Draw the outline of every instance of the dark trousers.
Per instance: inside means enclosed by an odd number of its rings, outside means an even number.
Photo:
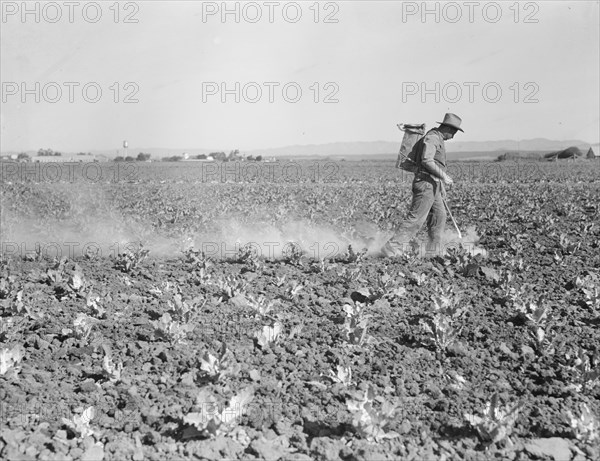
[[[419,231],[426,221],[429,239],[426,251],[440,251],[447,216],[442,197],[441,184],[430,177],[422,174],[416,176],[412,185],[412,191],[413,195],[411,205],[405,220],[396,230],[394,235],[383,248],[384,255],[391,256],[406,250],[410,241]]]

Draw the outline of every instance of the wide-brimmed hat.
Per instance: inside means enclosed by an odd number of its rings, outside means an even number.
[[[464,132],[464,130],[460,128],[460,125],[462,121],[462,119],[456,115],[451,113],[446,113],[443,122],[435,122],[442,125],[446,125],[456,129],[462,132]]]

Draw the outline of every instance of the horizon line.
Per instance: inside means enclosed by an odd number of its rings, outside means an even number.
[[[374,141],[336,141],[320,143],[298,144],[290,144],[273,147],[264,147],[243,149],[237,149],[241,152],[248,151],[265,150],[280,149],[292,147],[301,147],[320,146],[334,144],[347,144],[370,143],[389,143],[400,144],[401,140],[390,141],[382,140]],[[464,141],[454,140],[455,142],[466,143],[487,143],[508,142],[519,143],[528,141],[541,140],[552,142],[576,141],[576,142],[593,146],[600,144],[600,140],[592,143],[576,139],[568,139],[558,140],[538,137],[518,140],[510,139],[489,140],[479,141]],[[223,148],[189,147],[140,147],[135,146],[127,148],[136,150],[151,149],[180,150],[204,150],[218,152],[223,151]],[[89,151],[119,151],[124,149],[123,147],[119,148],[108,147],[110,148],[93,148],[87,150]],[[0,149],[0,153],[11,152],[26,152],[35,151],[35,149],[8,149],[6,150]],[[77,153],[73,151],[63,153]],[[451,147],[451,143],[448,147]]]

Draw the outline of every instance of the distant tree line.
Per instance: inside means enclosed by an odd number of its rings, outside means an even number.
[[[502,154],[497,157],[497,161],[508,161],[529,160],[541,160],[542,155],[538,153],[524,152],[507,152]]]
[[[46,156],[60,156],[62,155],[61,152],[56,151],[56,152],[51,149],[42,149],[40,148],[37,153],[37,156],[43,157]]]
[[[222,162],[241,160],[242,158],[240,154],[238,149],[230,151],[229,155],[225,154],[225,152],[213,152],[208,155],[217,161],[224,161]],[[245,157],[245,160],[250,161],[262,161],[262,156],[258,155],[260,156],[255,157],[251,156]],[[195,157],[201,159],[207,159],[207,155],[201,154]]]
[[[243,159],[240,155],[240,151],[236,149],[227,154],[224,152],[213,152],[208,155],[204,154],[199,154],[189,158],[193,159],[200,160],[205,160],[210,157],[216,161],[225,162],[234,161]],[[151,154],[143,153],[140,152],[136,158],[129,156],[126,157],[120,156],[115,157],[114,161],[146,161],[150,160]],[[183,160],[185,156],[177,155],[162,158],[162,161],[169,162],[175,162]],[[262,161],[263,157],[260,155],[256,156],[249,156],[244,159],[248,161]]]
[[[148,153],[144,153],[140,152],[135,158],[131,156],[125,156],[127,157],[119,156],[115,157],[114,161],[119,162],[124,161],[128,162],[139,161],[146,161],[150,160],[152,154]]]

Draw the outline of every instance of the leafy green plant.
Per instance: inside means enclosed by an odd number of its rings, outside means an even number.
[[[348,245],[346,252],[343,256],[343,260],[347,263],[361,263],[364,259],[367,253],[367,249],[366,248],[360,251],[356,252],[351,245]]]
[[[453,325],[453,320],[448,316],[440,314],[435,314],[432,319],[422,319],[421,324],[423,328],[428,334],[430,339],[439,351],[443,351],[456,342],[463,327],[457,328]]]
[[[528,336],[530,343],[537,352],[542,355],[553,355],[556,351],[556,347],[555,345],[557,338],[555,331],[549,327],[545,328],[533,325],[528,330]]]
[[[114,363],[111,355],[107,353],[103,359],[103,371],[104,375],[110,382],[115,383],[121,380],[121,376],[123,369],[123,362]]]
[[[515,304],[515,308],[519,316],[523,317],[527,321],[528,329],[527,337],[530,343],[536,351],[542,355],[551,355],[555,353],[556,347],[557,336],[551,325],[552,313],[543,296],[540,296],[537,301],[528,300],[524,302],[519,302]]]
[[[66,267],[66,261],[63,263],[59,263],[59,266],[55,269],[49,269],[47,272],[47,282],[54,286],[54,290],[57,298],[61,300],[67,299],[86,298],[85,292],[90,288],[90,284],[86,280],[82,270],[78,264],[74,264],[70,269]]]
[[[596,311],[600,310],[600,287],[594,286],[595,287],[581,289],[586,296],[586,303],[592,310]]]
[[[511,435],[515,423],[523,406],[521,404],[517,404],[511,407],[507,406],[500,406],[499,397],[495,392],[483,411],[483,416],[479,416],[471,414],[463,414],[466,420],[477,432],[482,441],[488,443],[496,443],[505,439]]]
[[[13,295],[6,299],[2,299],[0,302],[3,308],[4,312],[14,314],[20,314],[24,311],[30,314],[30,310],[23,302],[23,289],[10,294]]]
[[[369,384],[362,397],[358,395],[352,398],[346,400],[347,407],[353,417],[352,424],[358,434],[359,435],[369,441],[379,443],[386,439],[391,439],[399,437],[398,433],[389,428],[396,421],[396,417],[399,407],[386,400],[379,406],[375,402],[383,399],[378,399],[375,393],[373,386]]]
[[[380,274],[377,279],[377,285],[379,289],[382,293],[385,293],[391,291],[394,287],[394,281],[392,277],[386,272],[384,274]]]
[[[338,273],[338,275],[346,284],[350,284],[359,280],[362,274],[362,271],[360,267],[353,269],[349,269],[346,267],[342,267],[341,272]]]
[[[237,295],[246,295],[246,290],[248,283],[242,278],[238,276],[232,275],[226,275],[224,279],[219,279],[215,282],[220,291],[221,296],[217,302],[218,303],[234,298]]]
[[[368,294],[362,293],[372,300],[383,298],[390,300],[403,297],[406,293],[406,289],[403,287],[397,287],[395,281],[389,274],[385,273],[378,277],[376,287],[375,289],[366,289],[370,292]],[[359,292],[363,293],[360,289]]]
[[[502,266],[506,266],[513,270],[520,272],[526,271],[530,266],[526,265],[522,257],[515,257],[507,252],[502,252],[499,256]],[[511,272],[507,270],[509,269],[504,269],[503,272]]]
[[[291,242],[287,242],[289,243],[285,246],[285,250],[283,256],[284,261],[287,263],[297,267],[302,267],[304,264],[304,260],[303,262],[305,256],[303,251],[301,247],[297,243]]]
[[[69,275],[67,282],[67,288],[74,294],[78,295],[82,293],[85,289],[87,285],[84,277],[82,271],[76,270]]]
[[[550,319],[551,315],[551,311],[543,296],[540,296],[537,301],[528,300],[515,304],[515,309],[517,313],[533,325],[537,327],[544,327]]]
[[[90,406],[82,412],[81,416],[75,415],[72,419],[62,418],[63,424],[67,426],[70,430],[78,436],[82,438],[94,435],[95,431],[90,427],[91,420],[95,417],[96,413],[94,406]]]
[[[480,266],[479,261],[476,256],[474,256],[466,249],[461,244],[459,248],[449,248],[444,257],[445,263],[453,266],[458,273],[467,276],[476,275]]]
[[[352,378],[352,369],[349,367],[345,367],[341,365],[337,365],[337,373],[330,369],[327,376],[333,383],[337,383],[346,386],[353,385]]]
[[[9,274],[7,274],[0,277],[0,306],[2,313],[10,314],[11,316],[25,314],[30,318],[35,320],[44,316],[44,313],[35,314],[28,304],[23,301],[23,289],[16,281],[15,277]]]
[[[21,289],[20,288],[16,281],[15,276],[9,274],[3,274],[0,278],[0,300],[9,299],[17,292]]]
[[[575,372],[577,377],[578,383],[569,385],[569,387],[575,389],[577,392],[589,390],[600,384],[600,357],[595,356],[591,359],[584,349],[578,347],[573,354],[569,353],[565,354],[567,361],[570,362],[570,366]]]
[[[321,258],[317,261],[313,261],[310,266],[312,271],[316,273],[323,274],[328,270],[330,266],[328,262],[323,258]]]
[[[88,246],[90,247],[86,247],[83,253],[84,258],[89,261],[94,261],[99,259],[101,255],[101,248],[99,247],[94,247]]]
[[[24,260],[28,261],[39,262],[43,261],[44,258],[41,244],[40,243],[36,243],[35,245],[35,249],[33,253],[29,252],[26,253],[23,257]]]
[[[246,301],[247,305],[259,315],[263,317],[268,315],[273,309],[277,305],[277,301],[268,301],[264,295],[260,295],[256,298],[250,295],[246,295]]]
[[[204,389],[199,392],[196,398],[195,406],[197,411],[189,413],[183,417],[183,422],[195,428],[200,436],[207,437],[213,437],[232,432],[241,422],[243,416],[248,412],[248,405],[254,400],[254,388],[251,386],[244,389],[230,399],[228,406],[224,408],[220,405],[216,397],[209,391]]]
[[[248,269],[253,272],[256,272],[261,270],[263,266],[258,253],[255,247],[251,244],[247,244],[239,249],[237,256],[237,262],[245,264]]]
[[[344,304],[343,308],[344,314],[345,312],[346,317],[364,317],[366,310],[366,304],[358,301],[353,302],[355,303],[348,303]]]
[[[211,284],[211,280],[212,276],[208,271],[207,269],[202,268],[200,269],[194,273],[195,280],[197,281],[199,285],[207,285]]]
[[[213,263],[212,259],[206,255],[204,251],[197,250],[193,247],[191,247],[184,251],[183,252],[186,263],[191,265],[197,270],[205,270],[209,268]]]
[[[345,321],[342,327],[342,334],[344,339],[349,345],[362,346],[370,341],[371,338],[367,335],[367,332],[370,316],[365,314],[365,305],[355,300],[354,304],[344,304],[343,309],[346,315]]]
[[[464,377],[453,370],[448,370],[450,371],[445,372],[443,378],[449,388],[456,392],[460,392],[464,390],[468,383]]]
[[[262,330],[258,331],[254,333],[254,337],[258,345],[263,349],[273,342],[277,342],[283,330],[281,322],[277,321],[271,326],[263,326]]]
[[[199,297],[192,299],[184,300],[183,296],[181,292],[174,294],[173,301],[167,301],[169,308],[169,314],[176,320],[185,324],[189,323],[196,318],[202,308],[206,303],[206,301]]]
[[[575,416],[569,411],[567,411],[568,422],[573,430],[576,438],[588,444],[594,443],[598,440],[600,440],[600,420],[596,417],[585,403],[582,403],[580,407],[580,411],[579,415]]]
[[[426,273],[421,273],[411,272],[410,275],[409,280],[414,284],[418,286],[423,286],[427,284],[429,278]]]
[[[62,333],[65,337],[72,334],[75,338],[84,342],[87,342],[90,337],[93,328],[97,320],[83,313],[79,313],[73,322],[73,329],[67,328],[62,329]]]
[[[168,313],[164,313],[159,320],[151,321],[151,325],[154,327],[154,333],[156,337],[169,341],[172,345],[177,344],[184,343],[188,334],[194,330],[194,325],[190,324],[173,321],[171,315]]]
[[[600,311],[600,285],[596,274],[592,275],[589,274],[582,278],[577,277],[575,281],[575,285],[579,288],[585,296],[585,304],[593,311]]]
[[[433,303],[432,308],[435,313],[447,316],[454,320],[461,318],[464,314],[467,311],[461,303],[461,297],[455,293],[453,287],[449,286],[447,287],[443,287],[436,284],[433,287],[433,293],[430,297]]]
[[[512,307],[516,306],[522,303],[522,300],[526,295],[527,286],[514,286],[508,282],[504,279],[503,279],[500,287],[499,296],[504,302],[507,306]]]
[[[140,242],[137,248],[133,249],[126,247],[124,252],[117,254],[114,265],[115,269],[119,270],[125,273],[131,273],[139,269],[142,263],[147,257],[149,253],[149,250],[143,248],[143,244]]]
[[[297,299],[298,295],[304,288],[304,286],[299,282],[295,280],[292,280],[288,285],[285,290],[285,294],[284,295],[286,299],[293,302]]]
[[[6,348],[0,350],[0,375],[4,375],[11,370],[14,375],[19,373],[21,369],[19,364],[23,358],[23,352],[21,346],[17,345],[10,349]]]
[[[181,290],[178,284],[167,280],[161,282],[160,286],[151,285],[151,287],[148,291],[154,298],[161,299],[165,293],[173,294],[181,293]]]
[[[203,374],[215,381],[219,381],[222,377],[229,376],[237,376],[242,368],[240,366],[235,360],[231,351],[228,350],[224,342],[217,357],[206,351],[201,357],[200,368]]]
[[[573,255],[580,248],[581,242],[574,242],[569,239],[565,234],[561,234],[559,238],[559,246],[563,254],[569,255]]]
[[[86,297],[86,303],[87,307],[91,309],[93,313],[96,318],[101,319],[106,318],[106,309],[103,305],[103,303],[100,296],[92,296],[92,287],[90,287],[89,291]]]
[[[281,277],[276,276],[276,280],[275,284],[277,287],[281,287],[284,283],[286,278],[286,275],[284,275]]]

